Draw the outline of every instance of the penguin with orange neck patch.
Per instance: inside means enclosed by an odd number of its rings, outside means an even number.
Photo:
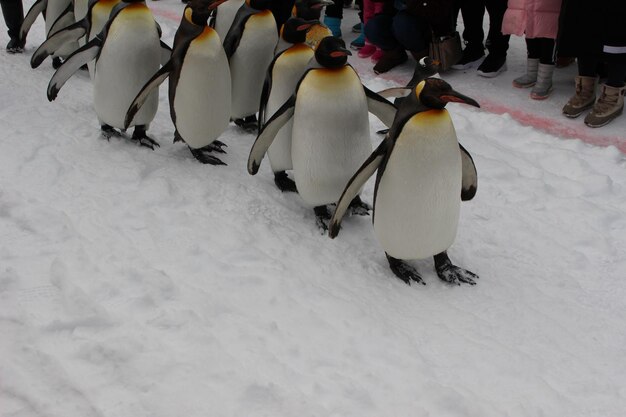
[[[256,113],[259,108],[262,90],[267,69],[274,58],[274,51],[278,42],[278,36],[275,19],[269,8],[271,0],[247,0],[237,12],[228,32],[223,40],[224,50],[229,61],[232,83],[231,119],[239,126],[247,130],[255,131],[257,127]]]
[[[403,260],[422,259],[433,256],[437,274],[443,281],[454,284],[465,283],[475,285],[476,275],[452,264],[446,252],[454,241],[458,224],[461,200],[469,200],[474,197],[477,187],[477,174],[472,158],[459,143],[450,117],[445,107],[447,103],[462,103],[479,107],[476,101],[453,90],[450,85],[441,79],[427,78],[412,89],[407,89],[408,95],[403,101],[386,138],[354,175],[343,192],[330,223],[329,235],[332,239],[338,235],[341,220],[354,196],[377,170],[374,203],[374,214],[373,219],[375,234],[386,253],[389,264],[394,274],[408,284],[412,281],[424,283],[418,272]]]
[[[305,44],[307,31],[319,21],[308,21],[298,18],[289,18],[281,30],[281,39],[278,46],[278,52],[268,69],[261,97],[261,102],[259,112],[259,130],[269,117],[276,112],[285,101],[292,95],[296,88],[310,61],[314,56],[314,51]],[[268,150],[268,156],[277,187],[282,191],[297,192],[295,184],[287,175],[286,170],[292,170],[291,151],[291,141],[292,121],[290,121],[278,132],[276,138]]]
[[[252,175],[257,173],[262,159],[283,126],[293,119],[291,134],[291,155],[295,183],[299,194],[307,204],[314,207],[317,225],[325,231],[330,215],[327,205],[336,202],[349,179],[371,152],[368,111],[372,113],[388,126],[392,123],[396,110],[395,106],[365,87],[352,67],[346,64],[349,53],[342,39],[331,37],[323,38],[315,53],[315,58],[299,82],[295,91],[264,125],[251,150],[248,162],[248,172]],[[360,200],[357,191],[349,203],[354,214],[368,214],[369,207]]]
[[[325,6],[333,5],[335,3],[331,0],[296,0],[293,9],[292,15],[303,19],[312,21],[316,20],[319,21],[322,11]],[[306,44],[310,46],[311,48],[316,49],[322,39],[329,36],[332,36],[330,29],[318,21],[308,31],[306,35]]]
[[[185,9],[180,25],[175,35],[171,59],[146,83],[128,109],[125,120],[125,126],[129,125],[145,101],[156,88],[169,77],[169,101],[171,118],[176,128],[175,141],[182,141],[187,144],[193,156],[202,163],[216,165],[225,165],[220,159],[210,154],[214,152],[225,153],[221,148],[226,145],[216,139],[227,129],[230,118],[231,96],[231,78],[227,59],[217,32],[206,24],[209,14],[220,3],[209,0],[192,0]]]
[[[126,111],[143,86],[159,68],[163,59],[162,51],[163,45],[160,41],[160,30],[150,10],[143,0],[127,0],[115,6],[102,31],[87,43],[72,54],[54,74],[48,86],[48,99],[53,102],[60,89],[69,78],[84,65],[95,60],[94,85],[94,108],[100,124],[102,136],[108,139],[113,136],[123,136],[117,129],[126,129],[125,121]],[[152,149],[159,144],[148,136],[146,132],[157,111],[158,105],[158,90],[151,92],[133,121],[134,130],[131,139],[140,145]]]

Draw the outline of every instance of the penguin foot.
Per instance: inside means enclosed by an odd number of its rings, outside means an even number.
[[[57,69],[63,64],[63,60],[59,57],[54,57],[52,61],[52,65],[53,69]]]
[[[226,145],[222,143],[220,144],[223,146],[218,145],[213,142],[213,143],[210,144],[202,148],[201,149],[207,152],[215,152],[223,154],[226,154],[226,151],[221,148]]]
[[[233,120],[235,124],[247,132],[252,133],[256,133],[258,129],[258,122],[255,114],[250,116],[247,116],[243,118],[235,119]]]
[[[160,147],[159,143],[147,136],[146,131],[144,126],[136,126],[132,136],[130,140],[137,141],[140,146],[146,147],[154,150],[154,146]]]
[[[356,215],[365,216],[370,214],[372,207],[361,200],[358,194],[352,201],[349,206],[351,215]]]
[[[375,133],[382,135],[386,135],[389,131],[389,129],[383,129],[378,131]]]
[[[198,149],[194,149],[190,147],[189,148],[192,154],[198,161],[204,164],[219,165],[228,165],[216,157],[208,154],[209,151],[206,150],[205,147]]]
[[[102,137],[108,140],[112,137],[120,137],[122,136],[121,132],[120,132],[111,126],[106,124],[101,126],[101,133]]]
[[[437,274],[441,280],[451,284],[461,285],[462,282],[470,285],[476,285],[475,280],[479,278],[477,275],[469,271],[453,265],[446,253],[446,251],[434,256],[435,263],[435,267]]]
[[[316,216],[316,225],[320,228],[321,234],[323,234],[328,231],[328,226],[331,216],[329,211],[326,205],[318,206],[313,208]]]
[[[427,285],[416,270],[405,262],[399,259],[392,257],[386,253],[386,255],[390,268],[395,275],[407,284],[410,285],[412,280],[423,285]]]
[[[214,140],[211,144],[211,145],[219,147],[220,149],[224,147],[228,147],[228,145],[218,140]]]
[[[291,179],[290,179],[285,171],[281,171],[274,173],[274,181],[277,187],[283,192],[297,192],[296,183]]]

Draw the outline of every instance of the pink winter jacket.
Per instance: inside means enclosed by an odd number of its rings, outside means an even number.
[[[560,9],[562,0],[508,0],[508,7],[504,16],[502,27],[502,34],[512,34],[520,36],[525,34],[527,38],[545,38],[556,39],[558,30],[558,22]]]

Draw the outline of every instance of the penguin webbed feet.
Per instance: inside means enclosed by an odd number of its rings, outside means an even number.
[[[314,207],[314,210],[316,218],[316,223],[320,230],[321,234],[323,234],[328,231],[329,224],[330,218],[331,220],[331,215],[326,205],[322,205],[320,206]]]
[[[105,125],[101,125],[101,133],[102,137],[108,141],[110,141],[111,137],[122,137],[122,133],[111,126],[106,124]]]
[[[224,143],[218,140],[214,141],[210,144],[202,148],[200,148],[208,152],[215,152],[223,154],[226,154],[226,151],[221,148],[226,147],[228,146]]]
[[[386,253],[386,255],[390,268],[395,275],[408,285],[413,281],[423,285],[426,285],[422,278],[416,270],[405,262],[399,259],[393,257]]]
[[[452,284],[461,285],[462,282],[470,285],[476,285],[475,280],[479,278],[477,275],[469,271],[453,265],[446,252],[443,252],[434,256],[435,267],[438,277],[445,282]]]
[[[250,116],[247,116],[243,118],[238,118],[233,120],[234,123],[248,133],[252,133],[256,134],[258,131],[258,122],[255,114]]]
[[[371,206],[361,200],[360,196],[357,195],[351,202],[349,206],[350,210],[350,215],[354,215],[365,216],[370,215],[370,211],[373,210]]]
[[[222,161],[218,158],[214,156],[209,154],[210,150],[205,147],[197,149],[189,148],[191,152],[195,159],[204,164],[217,165],[228,165]]]
[[[274,182],[281,192],[293,192],[297,193],[297,188],[295,182],[291,179],[290,179],[285,171],[279,171],[274,173]]]
[[[154,140],[147,135],[145,126],[136,126],[134,130],[132,135],[131,140],[137,141],[140,146],[146,147],[154,150],[154,146],[160,147],[159,143]]]

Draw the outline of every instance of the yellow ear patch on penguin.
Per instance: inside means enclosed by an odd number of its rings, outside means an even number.
[[[193,23],[192,18],[192,10],[190,7],[186,7],[184,12],[184,16],[187,21],[191,23]]]
[[[418,99],[419,101],[420,95],[425,85],[425,81],[421,81],[420,83],[416,85],[415,90],[415,94],[417,99]]]

